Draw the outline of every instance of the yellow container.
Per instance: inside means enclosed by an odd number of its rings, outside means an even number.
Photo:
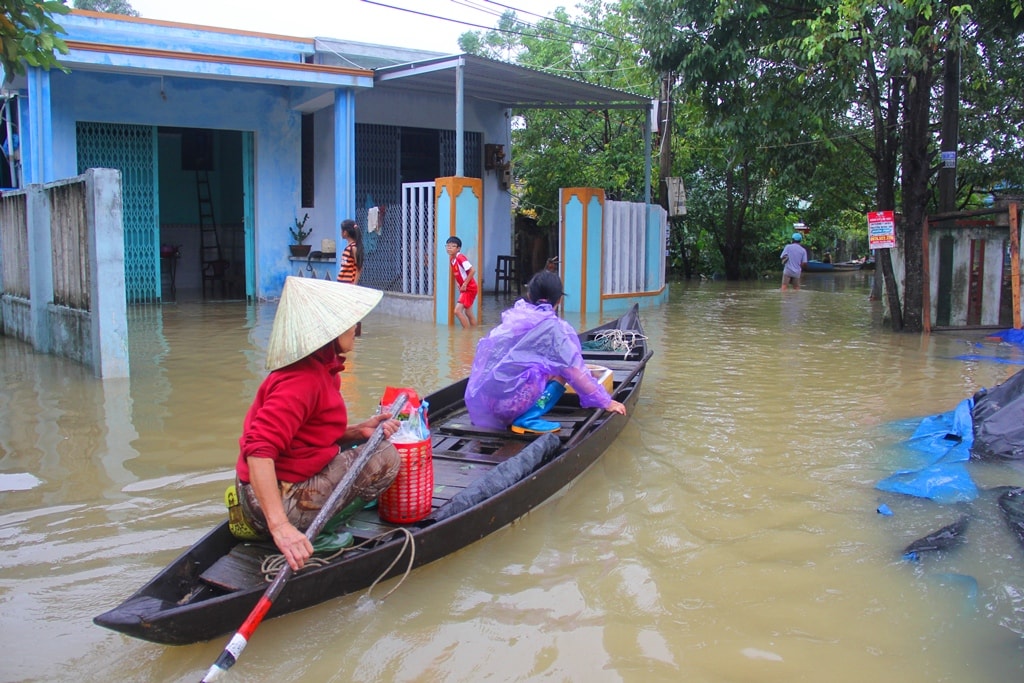
[[[610,395],[613,389],[613,371],[605,367],[591,364],[587,364],[587,368],[591,371],[592,376],[607,390]],[[566,384],[566,393],[576,393],[571,385]]]

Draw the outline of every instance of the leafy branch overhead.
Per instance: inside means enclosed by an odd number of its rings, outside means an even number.
[[[58,36],[65,33],[64,29],[54,21],[51,15],[65,15],[70,11],[64,2],[55,0],[34,1],[18,0],[0,0],[0,63],[4,69],[5,82],[9,82],[16,76],[26,74],[26,65],[45,69],[56,68],[68,73],[66,68],[60,65],[55,53],[66,54],[70,51],[65,42]]]

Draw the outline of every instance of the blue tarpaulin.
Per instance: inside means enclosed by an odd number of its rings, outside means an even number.
[[[900,454],[901,466],[893,474],[877,483],[876,489],[931,499],[941,503],[969,502],[977,497],[978,490],[965,465],[970,458],[970,449],[973,442],[973,398],[963,399],[953,411],[925,418],[905,443]]]

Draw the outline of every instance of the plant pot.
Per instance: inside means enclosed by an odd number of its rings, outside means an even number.
[[[296,245],[294,244],[289,246],[291,253],[291,255],[297,257],[307,257],[309,254],[311,249],[311,245]]]

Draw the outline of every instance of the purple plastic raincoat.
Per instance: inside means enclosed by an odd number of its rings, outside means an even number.
[[[485,337],[479,341],[465,395],[466,403],[471,420],[476,426],[503,429],[535,403],[551,377],[562,377],[579,394],[581,406],[607,408],[612,399],[604,387],[595,380],[583,360],[578,336],[570,325],[558,317],[550,305],[544,304],[536,306],[524,300],[518,300],[513,307],[502,313],[502,322]]]

